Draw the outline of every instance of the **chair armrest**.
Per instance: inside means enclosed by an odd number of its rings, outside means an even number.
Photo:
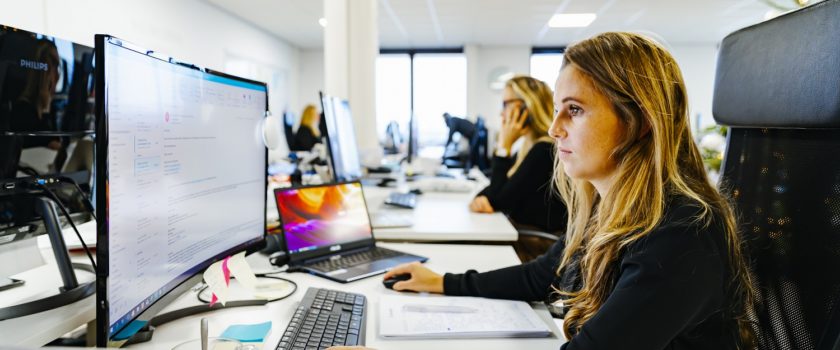
[[[545,232],[535,230],[525,229],[518,230],[518,234],[522,236],[536,237],[552,241],[556,241],[560,238],[558,236]]]

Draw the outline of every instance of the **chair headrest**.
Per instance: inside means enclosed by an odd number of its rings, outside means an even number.
[[[739,127],[800,128],[840,128],[840,0],[829,0],[737,31],[727,36],[722,42],[718,58],[713,99],[713,117],[720,124]]]

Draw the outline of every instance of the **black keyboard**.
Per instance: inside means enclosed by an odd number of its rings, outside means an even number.
[[[276,349],[285,350],[323,349],[333,346],[345,346],[365,345],[366,299],[364,295],[325,289],[309,287],[295,312]]]
[[[416,205],[417,196],[413,193],[406,193],[392,192],[389,196],[384,203],[386,204],[404,208],[413,209]]]
[[[337,258],[332,258],[308,264],[309,267],[322,271],[328,272],[351,267],[403,254],[399,252],[383,248],[375,247],[375,248],[351,254],[342,255]]]

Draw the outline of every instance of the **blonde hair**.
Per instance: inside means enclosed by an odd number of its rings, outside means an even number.
[[[558,274],[579,257],[582,285],[578,291],[557,291],[565,298],[564,303],[570,308],[565,317],[564,331],[568,337],[579,332],[581,327],[596,314],[609,295],[618,273],[616,263],[623,249],[650,233],[660,225],[665,213],[667,198],[675,195],[687,197],[699,206],[699,213],[695,220],[705,226],[720,225],[725,232],[731,279],[727,288],[731,304],[726,306],[726,312],[737,320],[742,345],[751,344],[752,340],[746,310],[751,301],[750,276],[741,250],[734,213],[729,203],[713,186],[706,175],[700,154],[690,132],[686,90],[682,75],[674,58],[660,45],[645,37],[630,33],[604,33],[570,46],[564,54],[564,67],[572,65],[581,71],[610,101],[626,132],[625,138],[611,154],[617,165],[616,182],[602,199],[591,183],[562,176],[555,176],[555,186],[569,207],[566,247],[558,269]],[[556,159],[556,173],[563,173],[562,162]]]
[[[517,171],[519,166],[527,155],[531,148],[535,143],[540,141],[553,143],[553,139],[547,136],[549,128],[553,119],[553,98],[551,88],[545,83],[537,79],[527,76],[516,76],[506,82],[505,87],[510,88],[517,97],[523,100],[528,111],[530,131],[518,153],[514,164],[508,171],[507,176],[510,177]]]
[[[309,103],[304,109],[301,118],[300,127],[305,127],[309,128],[312,133],[315,137],[320,137],[320,131],[317,124],[315,125],[315,118],[319,116],[315,106]]]

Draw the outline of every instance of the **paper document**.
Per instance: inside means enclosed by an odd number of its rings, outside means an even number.
[[[253,293],[255,290],[258,283],[256,277],[245,259],[245,252],[243,251],[235,255],[230,258],[227,265],[232,275],[246,288]]]
[[[551,335],[551,330],[527,303],[520,301],[500,300],[470,297],[404,296],[384,296],[379,299],[380,325],[380,336],[387,338],[475,338],[498,337],[545,337]]]
[[[223,264],[225,260],[221,261],[218,261],[209,266],[205,271],[203,275],[204,280],[207,284],[213,296],[211,300],[211,307],[217,300],[224,306],[226,303],[229,290],[229,275],[226,276],[223,270]]]

